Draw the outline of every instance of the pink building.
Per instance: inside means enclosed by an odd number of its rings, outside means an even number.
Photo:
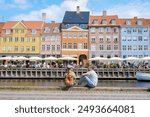
[[[45,23],[43,27],[43,30],[41,38],[41,54],[43,58],[46,57],[51,56],[60,57],[61,51],[61,34],[60,25],[61,25],[60,23],[56,23],[53,21],[50,23]]]

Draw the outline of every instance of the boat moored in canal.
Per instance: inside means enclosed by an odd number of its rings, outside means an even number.
[[[150,81],[150,73],[146,73],[138,72],[136,74],[136,79],[139,81]]]

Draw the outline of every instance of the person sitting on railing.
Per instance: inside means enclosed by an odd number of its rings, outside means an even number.
[[[88,66],[88,70],[90,70],[86,73],[82,74],[82,75],[78,83],[79,87],[83,82],[87,82],[86,83],[85,87],[93,88],[97,86],[98,80],[98,76],[96,72],[94,70],[94,66],[90,66],[92,65]]]

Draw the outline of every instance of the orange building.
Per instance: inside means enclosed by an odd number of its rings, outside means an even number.
[[[88,35],[89,31],[88,30],[89,16],[89,12],[80,12],[79,6],[78,8],[77,6],[77,11],[67,11],[65,14],[62,24],[62,40],[61,44],[62,48],[62,56],[69,56],[77,58],[77,64],[82,63],[83,65],[85,61],[86,62],[88,58],[88,50],[89,46],[88,41]]]

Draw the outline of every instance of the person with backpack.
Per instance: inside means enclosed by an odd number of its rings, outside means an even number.
[[[68,64],[67,69],[65,76],[64,82],[67,88],[68,86],[68,88],[74,86],[76,84],[75,79],[76,81],[76,76],[73,69],[73,66],[69,65]]]

